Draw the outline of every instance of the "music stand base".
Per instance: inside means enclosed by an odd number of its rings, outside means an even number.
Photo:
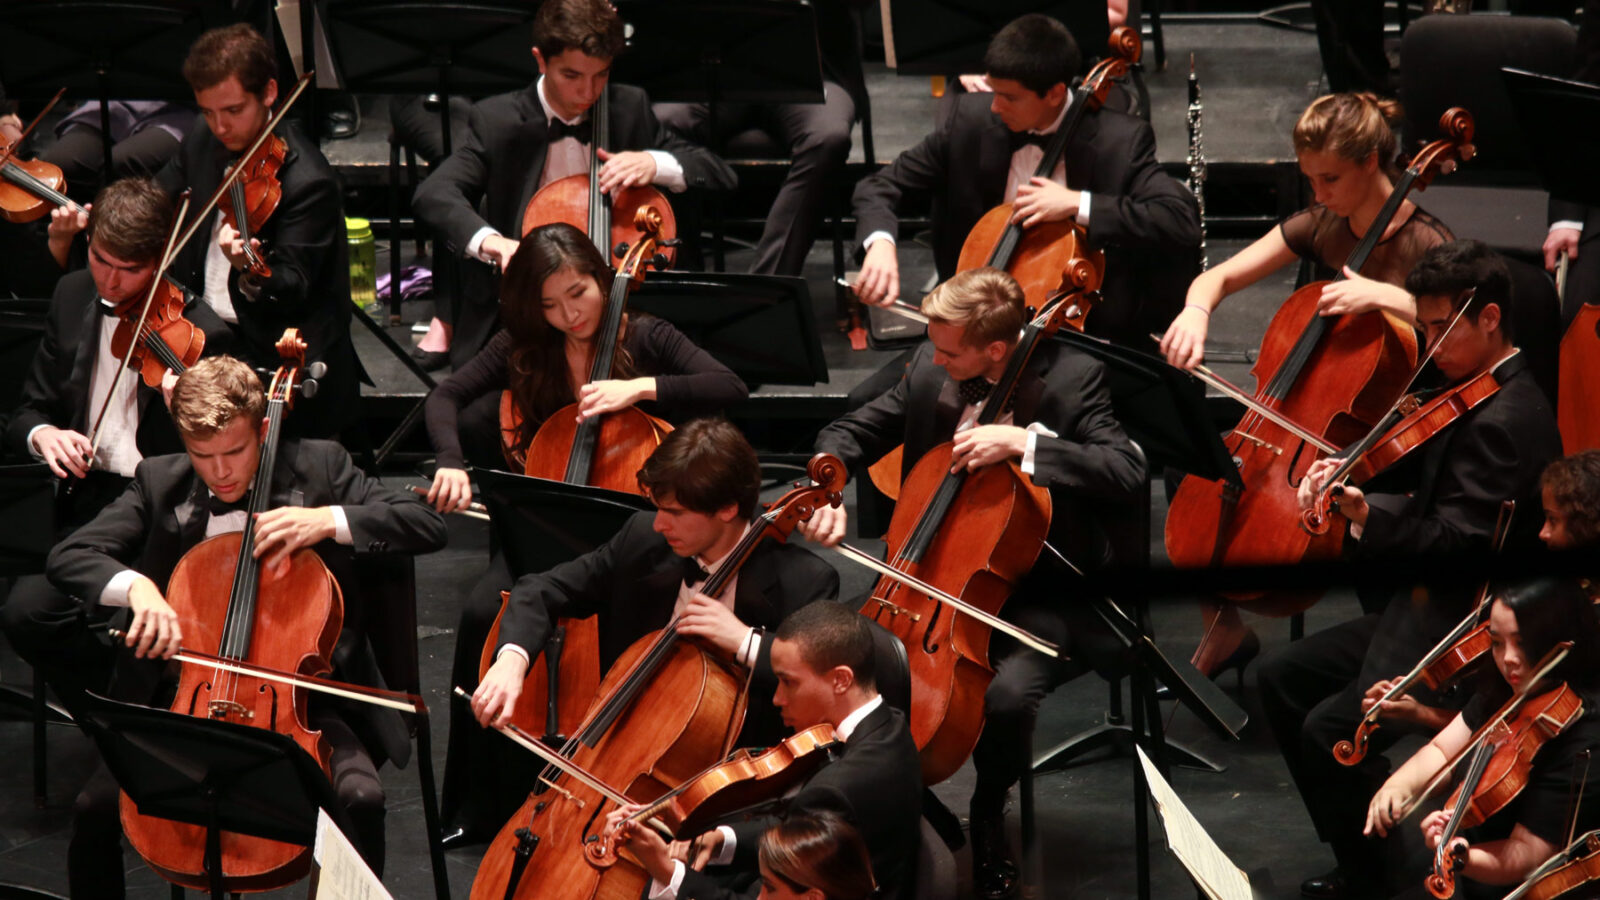
[[[1129,725],[1107,723],[1086,730],[1070,737],[1035,758],[1033,765],[1034,775],[1043,774],[1098,760],[1084,759],[1099,751],[1107,751],[1115,758],[1133,758],[1136,741],[1133,729]],[[1168,762],[1176,766],[1219,773],[1226,769],[1208,757],[1180,743],[1168,740],[1165,744]]]

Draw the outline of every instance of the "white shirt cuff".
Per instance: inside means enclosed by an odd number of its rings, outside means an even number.
[[[1549,225],[1549,230],[1553,231],[1557,229],[1570,229],[1582,232],[1584,227],[1584,222],[1573,220],[1559,220]]]
[[[1080,202],[1076,217],[1077,224],[1085,228],[1089,227],[1090,223],[1091,194],[1087,191],[1080,191]]]
[[[103,589],[98,601],[102,606],[116,607],[129,607],[129,593],[132,585],[140,574],[133,569],[126,569],[117,573],[111,578]]]
[[[466,254],[482,262],[493,264],[492,261],[481,253],[482,244],[488,236],[498,236],[501,232],[490,226],[484,226],[477,231],[469,241],[466,248]]]
[[[1020,466],[1022,472],[1030,477],[1034,474],[1038,439],[1041,435],[1054,438],[1058,437],[1057,433],[1040,423],[1035,422],[1028,425],[1026,429],[1028,433],[1025,449]]]
[[[686,869],[684,863],[679,860],[673,860],[673,875],[671,881],[665,885],[652,879],[648,895],[648,900],[675,900],[681,888]]]
[[[737,835],[731,827],[724,825],[717,827],[717,831],[722,835],[723,840],[718,853],[708,860],[708,865],[728,865],[733,861],[737,845]]]
[[[496,660],[505,653],[509,652],[521,656],[525,662],[531,665],[531,657],[527,650],[519,645],[511,643],[506,643],[501,645],[496,654]]]
[[[656,173],[653,180],[654,184],[666,188],[675,193],[680,193],[688,189],[682,166],[673,155],[665,151],[655,150],[646,150],[656,164]]]
[[[886,240],[893,244],[896,242],[893,236],[888,231],[879,230],[870,233],[863,243],[863,249],[870,249],[873,244],[880,240]]]
[[[335,532],[334,539],[337,544],[348,546],[353,544],[353,539],[345,512],[341,506],[331,506],[330,510],[334,521]]]
[[[34,442],[34,438],[37,432],[42,429],[49,426],[42,424],[34,427],[27,433],[26,440],[26,445],[31,455],[38,460],[43,461],[44,457],[38,450]]]

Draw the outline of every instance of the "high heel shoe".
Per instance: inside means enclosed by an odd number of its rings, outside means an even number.
[[[1242,691],[1243,675],[1246,666],[1261,653],[1261,640],[1253,629],[1246,632],[1245,636],[1233,652],[1219,664],[1214,672],[1208,676],[1215,680],[1232,668],[1236,673],[1236,691]],[[1161,700],[1175,699],[1175,695],[1169,687],[1162,685],[1156,689],[1156,699]]]

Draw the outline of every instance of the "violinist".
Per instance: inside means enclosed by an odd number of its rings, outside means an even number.
[[[261,456],[266,401],[259,378],[246,364],[226,356],[206,358],[180,376],[172,392],[172,413],[186,452],[144,459],[127,490],[92,521],[52,550],[46,572],[55,588],[94,607],[128,607],[133,617],[125,630],[128,653],[120,659],[109,693],[118,700],[148,703],[157,697],[164,668],[151,661],[167,659],[184,647],[184,626],[168,603],[163,586],[181,557],[206,537],[254,527],[256,556],[267,567],[283,565],[297,548],[312,548],[344,586],[347,622],[361,621],[360,593],[351,579],[353,554],[424,553],[442,548],[446,534],[442,518],[414,495],[394,491],[362,473],[339,444],[318,440],[284,441],[278,447],[271,509],[249,523],[244,505]],[[376,873],[383,868],[383,791],[376,767],[408,746],[404,725],[392,711],[322,702],[320,695],[310,701],[310,727],[321,729],[333,746],[331,781],[356,831],[350,837]],[[78,797],[68,860],[73,898],[122,897],[121,831],[115,781],[102,766]],[[334,652],[334,678],[351,682],[376,669],[366,637],[347,627]]]
[[[453,252],[481,264],[464,266],[459,310],[451,329],[438,324],[420,346],[441,353],[448,341],[451,364],[460,369],[490,339],[497,316],[496,270],[506,268],[517,248],[525,209],[538,188],[564,177],[588,172],[593,125],[588,114],[604,91],[607,98],[610,134],[616,148],[600,150],[602,191],[653,184],[677,193],[691,188],[730,189],[736,184],[732,170],[714,155],[679,138],[655,120],[645,93],[636,87],[608,84],[612,62],[624,48],[624,26],[607,0],[552,0],[541,4],[533,25],[533,54],[542,76],[526,90],[488,98],[475,106],[468,122],[469,137],[418,187],[413,204],[418,218],[441,235]]]
[[[1049,542],[1078,567],[1098,567],[1111,559],[1101,514],[1109,507],[1130,502],[1147,474],[1143,456],[1114,418],[1102,363],[1063,345],[1048,341],[1035,352],[1015,391],[1013,408],[995,424],[972,428],[990,387],[1002,374],[1025,323],[1021,288],[1009,274],[988,267],[959,273],[925,298],[920,309],[929,318],[928,341],[915,351],[904,378],[878,398],[822,429],[815,449],[835,455],[856,470],[903,442],[907,461],[919,459],[935,445],[954,439],[954,464],[970,470],[1015,460],[1032,483],[1049,488],[1053,507]],[[1006,842],[1003,814],[1007,792],[1020,778],[1025,761],[1019,753],[1044,695],[1082,670],[995,634],[989,655],[996,674],[984,697],[985,725],[973,754],[977,777],[971,804],[975,880],[982,896],[1007,896],[1016,888],[1016,869]],[[1060,570],[1041,561],[1011,595],[1002,617],[1059,646],[1098,633],[1081,604],[1063,603]],[[824,508],[799,528],[809,537],[831,546],[844,538],[847,522],[843,508]]]
[[[770,827],[762,834],[758,849],[761,892],[756,900],[870,900],[877,896],[877,886],[872,871],[870,854],[859,832],[847,821],[831,811],[808,815],[792,815]]]
[[[1293,144],[1301,170],[1311,185],[1316,203],[1288,218],[1242,251],[1200,275],[1190,287],[1182,310],[1166,329],[1160,347],[1170,364],[1191,369],[1204,361],[1204,344],[1214,315],[1224,299],[1298,259],[1308,261],[1328,272],[1338,271],[1381,210],[1393,190],[1397,144],[1392,125],[1400,118],[1399,104],[1367,93],[1320,96],[1304,111],[1293,129]],[[1383,309],[1407,321],[1414,319],[1415,301],[1401,285],[1424,252],[1453,238],[1444,224],[1407,199],[1359,273],[1345,271],[1345,277],[1323,290],[1318,311],[1327,317]],[[1203,607],[1208,631],[1191,660],[1200,671],[1215,675],[1229,668],[1241,669],[1259,652],[1260,640],[1246,627],[1236,605],[1206,602]]]
[[[824,722],[833,726],[842,745],[831,761],[787,799],[781,816],[764,815],[717,827],[693,840],[693,867],[685,863],[691,845],[669,845],[654,832],[631,823],[617,826],[636,806],[612,811],[607,822],[615,839],[637,857],[654,879],[647,896],[655,900],[721,900],[767,896],[809,896],[802,891],[786,895],[775,892],[784,880],[769,878],[780,842],[762,838],[776,827],[787,833],[807,817],[832,813],[852,825],[865,843],[882,900],[915,897],[914,873],[919,843],[921,784],[916,750],[904,712],[886,705],[875,684],[876,647],[870,622],[841,604],[816,602],[786,617],[772,639],[771,658],[777,686],[773,699],[787,725],[798,731]],[[806,885],[832,898],[814,882]]]
[[[962,94],[949,117],[936,131],[858,184],[852,198],[863,259],[856,290],[863,302],[888,306],[902,294],[897,254],[897,208],[907,192],[933,195],[934,258],[941,281],[954,275],[964,239],[986,211],[1002,203],[1014,201],[1017,220],[1026,228],[1042,222],[1074,221],[1086,229],[1090,246],[1107,250],[1103,301],[1088,319],[1088,332],[1142,349],[1177,310],[1181,287],[1194,271],[1172,260],[1193,257],[1201,240],[1199,218],[1193,196],[1158,167],[1151,127],[1136,117],[1103,108],[1087,116],[1050,179],[1031,176],[1043,159],[1044,146],[1066,118],[1071,85],[1082,72],[1082,54],[1066,26],[1046,16],[1030,13],[1010,23],[993,36],[984,57],[991,94]]]
[[[1590,449],[1555,460],[1546,467],[1540,478],[1541,498],[1545,520],[1539,536],[1550,549],[1559,550],[1591,545],[1600,542],[1600,450]]]
[[[1490,540],[1502,501],[1516,499],[1520,509],[1535,509],[1540,471],[1561,452],[1553,411],[1512,339],[1510,279],[1502,259],[1481,242],[1460,240],[1429,250],[1406,278],[1405,290],[1417,298],[1417,322],[1433,351],[1433,363],[1447,383],[1457,387],[1486,372],[1500,385],[1497,391],[1422,445],[1414,466],[1399,466],[1369,492],[1349,484],[1338,499],[1340,514],[1347,523],[1346,555],[1369,563],[1432,556],[1480,556],[1491,551]],[[1309,636],[1267,656],[1258,673],[1263,710],[1320,837],[1331,845],[1339,868],[1301,885],[1309,897],[1364,896],[1373,889],[1367,878],[1381,867],[1379,846],[1360,838],[1361,801],[1384,768],[1376,752],[1354,768],[1338,764],[1330,748],[1354,732],[1368,687],[1406,671],[1471,610],[1471,590],[1460,584],[1429,584],[1425,602],[1364,596],[1376,611]],[[1309,509],[1339,459],[1314,463],[1299,489],[1300,504]],[[1504,552],[1516,553],[1535,545],[1533,516],[1515,518]],[[1393,729],[1376,732],[1373,747],[1380,753],[1397,739]],[[1417,699],[1429,706],[1442,706],[1442,699],[1418,690]]]
[[[136,369],[117,375],[122,362],[111,349],[120,320],[113,308],[144,302],[175,210],[167,197],[150,179],[130,178],[115,182],[98,192],[89,224],[88,267],[63,277],[51,301],[43,335],[22,386],[20,404],[10,417],[4,433],[4,454],[16,460],[35,459],[46,464],[56,478],[73,483],[57,524],[66,532],[88,521],[123,491],[142,458],[183,449],[160,392],[145,385]],[[19,578],[0,610],[0,625],[23,657],[39,669],[59,694],[103,687],[110,660],[103,645],[89,637],[85,608],[50,587],[42,575]],[[226,328],[198,302],[190,302],[186,312],[211,334]],[[96,419],[100,427],[98,446],[89,454]]]
[[[697,640],[726,659],[755,672],[741,744],[767,746],[783,737],[777,713],[764,699],[772,689],[771,642],[766,633],[791,612],[819,600],[837,599],[838,572],[810,551],[788,543],[763,540],[749,556],[719,600],[696,590],[721,566],[744,535],[758,509],[760,471],[755,452],[743,435],[725,420],[695,419],[667,435],[638,474],[639,484],[658,509],[632,516],[610,541],[591,552],[544,572],[522,576],[516,583],[503,616],[495,661],[472,696],[472,712],[483,725],[503,724],[521,691],[530,663],[544,649],[556,618],[598,617],[600,669],[603,674],[634,641],[678,618],[677,633]],[[447,765],[446,792],[470,775],[473,808],[454,810],[465,833],[462,842],[500,826],[528,791],[496,790],[483,765],[457,755]],[[519,753],[529,778],[535,773],[532,760]],[[452,749],[476,750],[466,742],[452,742]],[[493,807],[509,800],[512,810]]]
[[[1489,625],[1496,676],[1488,676],[1459,715],[1394,773],[1372,797],[1366,814],[1366,833],[1384,836],[1399,824],[1397,815],[1446,763],[1466,747],[1474,732],[1531,676],[1540,659],[1559,641],[1573,641],[1573,649],[1546,680],[1529,691],[1535,697],[1564,683],[1579,693],[1584,705],[1582,716],[1538,749],[1525,776],[1525,785],[1508,807],[1456,840],[1467,847],[1456,896],[1468,898],[1498,898],[1569,840],[1569,819],[1576,801],[1579,834],[1599,824],[1593,782],[1586,782],[1583,797],[1570,796],[1579,780],[1573,776],[1584,764],[1579,755],[1600,745],[1600,716],[1595,712],[1596,692],[1600,687],[1600,629],[1586,594],[1570,580],[1540,579],[1516,584],[1500,593],[1491,606]],[[1448,808],[1432,812],[1420,821],[1424,840],[1430,852],[1437,847],[1449,816]],[[1427,898],[1421,874],[1408,869],[1403,875],[1412,888],[1403,897]]]

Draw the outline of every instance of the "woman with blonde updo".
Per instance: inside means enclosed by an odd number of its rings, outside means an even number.
[[[1201,274],[1190,286],[1184,307],[1161,339],[1161,349],[1170,364],[1190,370],[1204,361],[1204,344],[1213,314],[1226,297],[1299,260],[1310,260],[1327,276],[1343,270],[1344,279],[1327,286],[1317,305],[1323,317],[1384,310],[1409,323],[1415,319],[1415,299],[1402,287],[1406,275],[1428,249],[1455,239],[1447,226],[1408,200],[1403,202],[1358,275],[1343,264],[1391,196],[1398,171],[1397,142],[1392,128],[1402,115],[1398,103],[1369,93],[1324,95],[1311,103],[1293,129],[1293,144],[1300,169],[1310,182],[1315,204],[1292,215],[1236,255]],[[1202,672],[1215,675],[1232,668],[1240,670],[1259,652],[1259,641],[1244,624],[1235,605],[1206,604],[1207,636],[1191,659]]]
[[[760,900],[868,900],[877,894],[868,851],[858,831],[844,819],[830,814],[792,816],[765,831],[760,838],[758,853],[761,882]]]

